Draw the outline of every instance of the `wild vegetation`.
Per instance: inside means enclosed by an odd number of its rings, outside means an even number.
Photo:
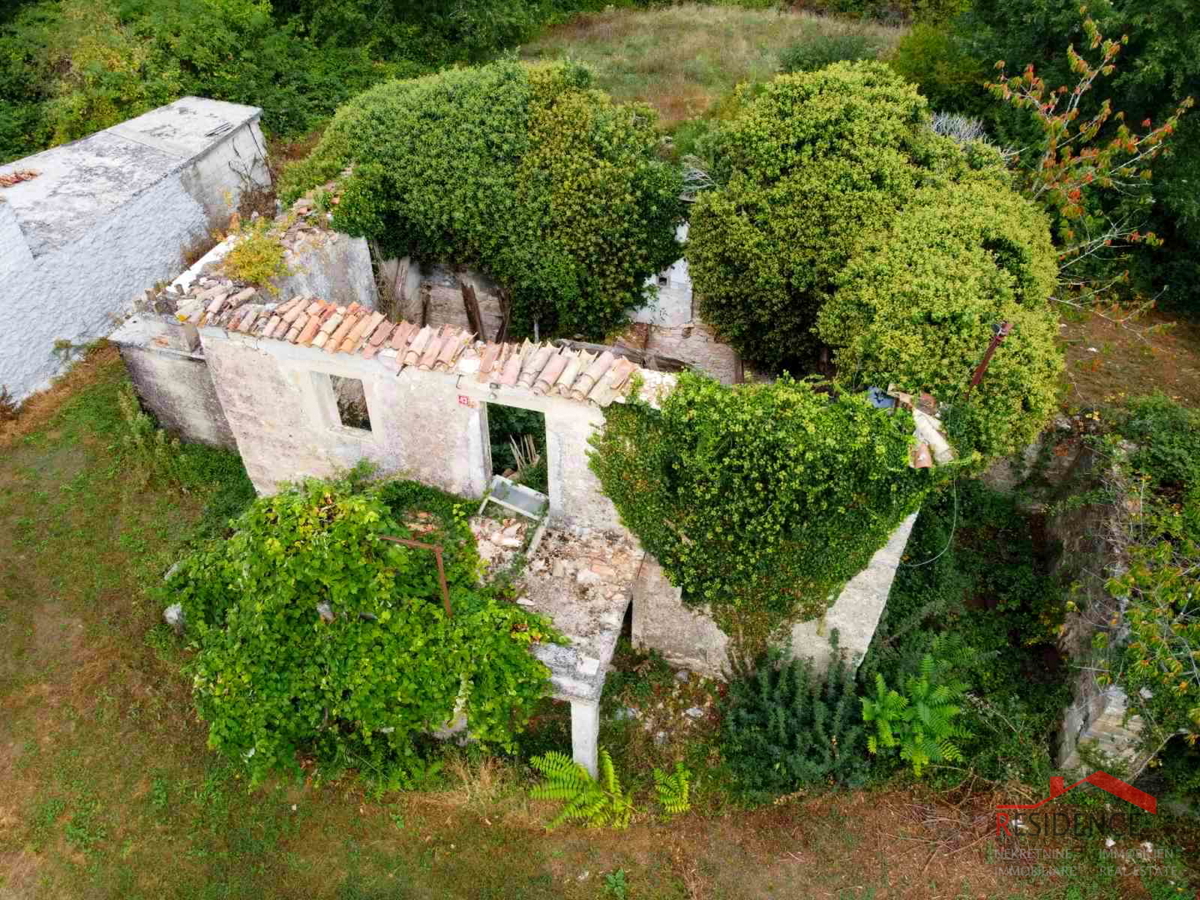
[[[917,806],[943,817],[991,817],[990,796],[915,791],[901,785],[826,794],[820,782],[776,804],[748,810],[738,798],[719,752],[719,718],[714,711],[688,728],[687,707],[717,710],[722,689],[695,677],[683,685],[666,664],[625,650],[609,680],[601,740],[639,810],[625,831],[546,829],[558,806],[528,799],[532,776],[519,760],[443,746],[431,760],[419,789],[376,791],[370,779],[302,757],[306,779],[272,775],[253,790],[237,779],[241,764],[207,749],[208,728],[194,714],[191,679],[180,669],[191,655],[160,621],[162,572],[205,539],[231,534],[228,522],[247,508],[254,495],[235,455],[182,444],[174,453],[181,476],[124,477],[142,466],[118,398],[129,383],[113,351],[93,353],[44,404],[25,410],[23,431],[0,446],[0,552],[19,563],[0,572],[0,749],[0,890],[19,898],[261,896],[266,898],[420,896],[594,900],[611,883],[625,883],[629,898],[668,900],[701,891],[704,896],[761,897],[783,885],[814,896],[888,891],[913,898],[927,897],[931,880],[987,898],[1164,897],[1175,891],[1165,876],[1121,879],[1098,872],[1070,882],[1003,876],[980,848],[931,853],[943,835],[903,812]],[[995,509],[935,564],[902,572],[947,574],[967,564],[977,579],[961,595],[972,599],[1000,589],[1018,610],[1019,585],[995,559],[1019,560],[1017,531],[994,532]],[[570,715],[546,700],[518,742],[522,758],[566,747]],[[691,771],[690,812],[663,823],[654,770],[671,773],[680,760]],[[942,550],[952,525],[950,504],[923,519],[910,550],[914,564]],[[1030,697],[1024,653],[1015,647],[976,667],[990,677],[1012,677],[1014,703]],[[1195,839],[1165,819],[1145,836],[1157,846],[1188,848]],[[999,766],[1020,765],[1040,739],[1021,728],[1021,745],[994,748]],[[390,508],[452,512],[431,490],[389,501]],[[663,742],[641,724],[655,714],[671,731]],[[904,596],[919,605],[930,598],[909,578]],[[956,628],[962,620],[933,614],[927,627]],[[979,739],[963,749],[974,766],[987,742]],[[1087,843],[1068,837],[1067,846],[1092,862]],[[931,851],[896,854],[896,841]],[[986,698],[998,703],[1002,684],[994,680]],[[993,628],[998,620],[979,611],[974,621]],[[822,862],[799,867],[788,853]],[[636,709],[642,718],[614,715],[622,708]]]
[[[679,257],[673,230],[683,217],[681,172],[657,157],[653,113],[644,107],[618,105],[591,87],[591,73],[575,64],[525,65],[507,61],[384,85],[367,92],[341,110],[310,157],[288,171],[284,193],[289,197],[353,168],[334,216],[334,227],[375,240],[386,255],[438,259],[479,266],[510,294],[515,333],[576,334],[599,339],[624,320],[624,311],[645,301],[647,278]]]
[[[1060,402],[1055,299],[1090,310],[1095,288],[1140,302],[1168,285],[1176,303],[1190,302],[1192,117],[1169,118],[1196,82],[1192,47],[1140,0],[1105,0],[1084,19],[1067,3],[826,1],[816,9],[916,23],[904,36],[893,24],[814,17],[759,5],[575,10],[595,3],[477,0],[451,5],[293,0],[35,0],[0,10],[0,159],[73,138],[190,91],[265,106],[268,129],[292,137],[319,125],[350,97],[311,157],[286,175],[290,194],[350,171],[335,224],[407,252],[482,266],[500,280],[524,330],[603,337],[643,295],[645,277],[674,258],[684,156],[693,193],[691,258],[706,315],[767,367],[827,375],[730,388],[688,373],[660,406],[614,405],[590,462],[624,518],[696,607],[707,607],[736,638],[729,684],[689,676],[623,642],[604,692],[600,779],[569,761],[570,711],[545,697],[545,671],[525,650],[554,634],[498,587],[482,588],[462,502],[414,483],[312,482],[257,501],[235,455],[172,441],[139,407],[111,353],[99,349],[53,395],[17,411],[0,403],[0,560],[0,701],[0,893],[27,896],[763,897],[785,888],[802,896],[1173,897],[1196,888],[1196,832],[1164,814],[1143,837],[1184,860],[1172,873],[1111,874],[1095,842],[1063,839],[1082,864],[1074,877],[1002,876],[987,848],[996,798],[1039,800],[1054,769],[1051,749],[1075,670],[1056,648],[1069,588],[1051,576],[1037,509],[971,478],[984,461],[1025,446]],[[1097,677],[1126,689],[1160,755],[1155,794],[1192,802],[1199,793],[1196,575],[1200,540],[1200,420],[1167,395],[1129,400],[1099,388],[1095,449],[1114,490],[1085,498],[1120,505],[1130,566],[1111,580],[1130,628],[1097,638]],[[899,521],[921,507],[875,638],[862,664],[839,656],[823,676],[806,660],[753,652],[794,617],[818,616]],[[892,383],[934,392],[966,464],[921,471],[908,467],[912,417],[873,408],[861,388]],[[404,534],[420,509],[446,542],[453,617],[446,617],[430,560],[380,538]],[[443,64],[485,63],[550,20],[564,23],[523,47],[525,57],[557,58],[573,47],[598,69],[513,60],[425,75]],[[537,422],[495,406],[493,461],[506,466],[510,435],[544,436]],[[981,83],[991,77],[1010,98],[1046,100],[1056,84],[1082,84],[1076,117],[1041,103],[999,104]],[[979,387],[966,387],[974,364],[999,320],[1016,325]],[[424,735],[465,708],[478,743],[464,749]],[[1155,178],[1122,184],[1123,162],[1159,145],[1175,154],[1146,154]],[[186,639],[160,623],[163,605],[184,603]],[[1071,813],[1098,806],[1083,789],[1058,802]],[[556,828],[565,821],[622,827],[619,835]],[[1101,37],[1133,32],[1119,60]]]
[[[413,745],[413,738],[449,725],[465,714],[473,738],[507,747],[548,685],[548,670],[527,652],[532,642],[556,640],[552,625],[477,588],[478,561],[463,504],[453,505],[450,518],[442,524],[450,608],[439,593],[439,575],[430,552],[385,541],[385,537],[409,538],[413,534],[399,519],[414,499],[411,486],[384,483],[368,490],[351,479],[338,482],[313,481],[256,501],[232,524],[233,535],[182,560],[164,586],[165,598],[181,603],[196,657],[189,666],[198,712],[209,726],[209,746],[244,765],[254,784],[276,769],[298,770],[298,753],[312,754],[321,764],[353,765],[382,775],[391,786],[409,785],[425,767]]]
[[[1026,165],[1034,166],[1047,148],[1036,107],[1006,108],[992,103],[983,82],[997,80],[995,64],[1002,60],[1010,73],[1022,73],[1028,65],[1050,91],[1062,85],[1072,92],[1082,73],[1063,50],[1069,44],[1098,71],[1083,94],[1067,94],[1062,105],[1078,109],[1076,125],[1080,127],[1101,115],[1094,138],[1097,147],[1106,145],[1124,128],[1143,134],[1163,126],[1186,98],[1200,96],[1200,53],[1192,39],[1198,24],[1196,7],[1184,0],[1159,3],[1148,0],[1106,0],[1088,5],[1082,17],[1079,4],[1068,0],[975,0],[948,22],[918,25],[901,42],[893,64],[904,77],[916,83],[937,109],[982,118],[995,145],[1012,148]],[[1155,297],[1188,313],[1200,309],[1194,274],[1197,240],[1194,180],[1200,161],[1200,128],[1194,115],[1186,115],[1170,130],[1166,155],[1154,162],[1152,179],[1119,178],[1119,190],[1092,192],[1074,226],[1076,241],[1108,237],[1114,225],[1122,237],[1102,246],[1092,274],[1111,277],[1131,270],[1126,297]],[[1098,59],[1102,44],[1096,33],[1116,42],[1117,53]],[[1134,232],[1155,234],[1159,241],[1130,241],[1124,237]]]
[[[691,215],[689,258],[703,315],[750,358],[774,370],[812,371],[830,347],[839,385],[852,390],[894,383],[911,392],[927,391],[954,408],[948,424],[960,452],[996,456],[1025,445],[1051,412],[1060,363],[1054,344],[1057,323],[1046,301],[1054,286],[1055,256],[1043,214],[1010,188],[998,154],[979,143],[963,147],[931,130],[925,100],[884,66],[875,63],[837,64],[813,73],[779,77],[718,131],[712,155],[717,188],[702,194]],[[984,383],[971,392],[967,385],[994,327],[1004,320],[1015,325],[1010,345]]]
[[[875,409],[863,395],[825,393],[817,383],[784,377],[771,384],[730,387],[698,374],[684,373],[659,410],[638,403],[609,408],[604,431],[594,439],[591,465],[624,521],[682,589],[685,604],[710,608],[726,632],[745,640],[739,650],[753,660],[769,635],[791,621],[819,616],[851,576],[860,570],[902,519],[913,511],[941,475],[908,467],[912,416]]]

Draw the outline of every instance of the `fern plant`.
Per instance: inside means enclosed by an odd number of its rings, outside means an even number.
[[[864,722],[874,726],[874,734],[868,737],[868,750],[874,755],[882,749],[899,748],[900,758],[911,763],[915,777],[922,777],[927,766],[933,763],[962,761],[963,755],[955,740],[970,737],[969,732],[952,721],[963,712],[957,701],[965,694],[966,686],[960,682],[938,683],[938,667],[932,654],[926,654],[921,661],[918,675],[909,678],[906,683],[906,696],[888,687],[882,674],[876,674],[875,696],[862,698],[862,717]]]
[[[811,660],[783,660],[779,651],[762,658],[753,674],[731,683],[724,720],[723,751],[744,795],[759,800],[794,791],[805,784],[830,783],[856,787],[865,780],[868,765],[856,678],[837,649],[837,632],[832,635],[833,660],[823,679],[815,674]]]
[[[530,764],[544,776],[544,781],[531,790],[532,799],[562,801],[565,805],[546,827],[551,830],[568,821],[580,821],[596,827],[626,828],[634,810],[631,792],[623,792],[611,756],[606,749],[599,752],[600,779],[593,779],[586,769],[563,753],[553,751],[530,759]]]
[[[690,782],[691,774],[682,764],[677,762],[673,773],[669,774],[658,768],[653,769],[653,775],[658,801],[668,814],[673,815],[685,813],[690,810]]]

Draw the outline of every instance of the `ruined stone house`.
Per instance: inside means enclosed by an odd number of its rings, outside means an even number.
[[[266,494],[299,477],[330,477],[366,459],[382,473],[402,475],[468,498],[482,498],[494,484],[487,421],[489,408],[508,405],[544,415],[548,473],[544,528],[504,529],[491,543],[501,545],[533,539],[519,601],[550,617],[572,643],[570,647],[542,646],[534,650],[550,668],[555,696],[572,704],[574,756],[594,771],[602,684],[628,613],[634,643],[657,650],[677,666],[720,678],[726,666],[726,637],[706,614],[688,609],[656,563],[626,530],[587,463],[590,437],[604,425],[604,408],[625,401],[636,382],[645,401],[653,403],[674,385],[674,374],[643,367],[623,348],[544,342],[477,341],[473,328],[460,322],[429,324],[387,318],[359,278],[338,276],[332,296],[320,297],[309,288],[324,264],[370,266],[361,242],[304,223],[317,213],[302,203],[287,233],[304,233],[307,268],[278,295],[233,281],[219,271],[219,246],[114,334],[144,404],[183,438],[236,447],[256,488]],[[908,518],[819,621],[796,624],[792,635],[794,651],[826,660],[830,629],[841,630],[841,646],[853,655],[866,652],[916,516]],[[476,531],[486,543],[490,525]]]

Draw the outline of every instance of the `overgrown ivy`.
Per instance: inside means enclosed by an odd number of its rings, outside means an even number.
[[[914,511],[947,470],[918,470],[908,467],[912,415],[875,409],[863,395],[829,392],[827,385],[784,377],[775,383],[729,387],[696,373],[684,373],[659,410],[642,403],[610,406],[603,433],[595,437],[591,465],[624,522],[657,559],[690,607],[709,607],[724,631],[747,642],[743,648],[752,658],[769,634],[789,621],[820,616],[850,577],[862,569],[904,517]]]
[[[894,383],[909,392],[928,391],[953,410],[947,423],[959,455],[1000,456],[1028,443],[1052,412],[1061,360],[1054,343],[1058,326],[1047,301],[1055,285],[1056,260],[1045,215],[1013,190],[998,152],[978,142],[963,145],[933,132],[926,101],[882,63],[837,63],[815,72],[780,76],[757,93],[742,91],[742,107],[714,138],[714,170],[723,183],[699,197],[692,215],[688,254],[703,317],[746,357],[773,371],[812,372],[822,358],[836,369],[838,384],[849,391]],[[996,326],[1006,320],[1014,327],[980,386],[968,391],[968,384]]]
[[[508,748],[548,685],[548,670],[527,651],[532,642],[558,639],[548,622],[475,586],[480,565],[462,506],[413,520],[438,525],[438,533],[419,536],[445,545],[453,617],[444,613],[433,554],[383,541],[381,535],[413,536],[398,512],[414,498],[413,492],[387,485],[365,490],[349,480],[310,481],[256,501],[237,521],[231,538],[199,550],[184,560],[166,584],[169,598],[183,605],[190,642],[198,652],[190,665],[198,713],[209,725],[209,746],[243,761],[254,782],[274,770],[296,770],[299,752],[401,775],[414,761],[413,737],[441,727],[463,712],[473,737]]]
[[[1108,589],[1124,601],[1127,632],[1118,636],[1116,653],[1098,679],[1101,684],[1116,682],[1133,701],[1131,712],[1138,711],[1144,720],[1143,740],[1149,749],[1157,750],[1174,735],[1184,735],[1191,747],[1200,742],[1200,597],[1198,573],[1200,569],[1200,414],[1161,394],[1130,400],[1118,414],[1113,433],[1100,440],[1101,451],[1129,486],[1137,486],[1137,496],[1115,498],[1129,515],[1126,525],[1128,565],[1108,582]],[[1109,636],[1100,632],[1094,640],[1101,650]]]
[[[288,198],[352,169],[334,217],[335,228],[376,240],[387,254],[448,261],[479,267],[497,280],[511,298],[515,332],[530,330],[537,321],[542,336],[556,332],[600,338],[624,320],[625,309],[644,303],[647,278],[679,257],[673,229],[682,219],[682,173],[658,157],[654,111],[643,105],[619,105],[593,87],[590,71],[569,62],[528,66],[509,59],[483,67],[379,85],[340,109],[313,155],[286,173],[283,189]]]

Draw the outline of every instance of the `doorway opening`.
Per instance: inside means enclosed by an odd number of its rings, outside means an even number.
[[[549,495],[548,478],[547,443],[545,417],[543,412],[489,403],[487,408],[488,435],[491,452],[492,475],[501,475],[544,495]]]

